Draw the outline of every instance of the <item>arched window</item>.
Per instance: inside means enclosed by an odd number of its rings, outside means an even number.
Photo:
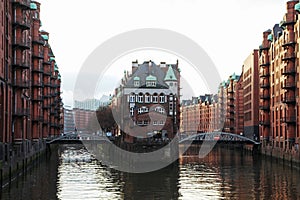
[[[150,95],[151,94],[147,93],[145,95],[145,103],[150,103],[151,102],[150,99]]]
[[[138,99],[138,103],[143,103],[143,94],[141,93],[139,93]]]
[[[153,96],[153,103],[158,103],[158,97],[157,93],[154,93]]]
[[[130,103],[134,103],[135,101],[135,95],[136,94],[132,93],[130,95],[129,101]]]
[[[162,92],[159,97],[159,102],[161,103],[165,103],[165,96]]]

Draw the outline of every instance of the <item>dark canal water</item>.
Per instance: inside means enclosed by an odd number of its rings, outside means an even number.
[[[276,161],[241,153],[242,152],[218,148],[214,149],[208,156],[203,159],[199,159],[198,156],[188,156],[183,158],[177,163],[158,171],[144,174],[132,174],[120,172],[102,166],[95,161],[90,159],[89,154],[80,146],[61,146],[53,152],[50,157],[45,158],[25,174],[21,176],[9,186],[2,190],[1,199],[15,199],[34,200],[39,199],[43,200],[58,199],[66,200],[83,199],[87,200],[92,199],[171,199],[260,199],[300,199],[300,175],[299,171]]]

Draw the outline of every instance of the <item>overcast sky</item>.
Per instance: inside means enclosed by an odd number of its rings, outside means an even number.
[[[153,0],[149,1],[141,0],[87,0],[83,1],[75,0],[38,0],[41,4],[41,10],[42,30],[47,30],[50,34],[50,42],[55,54],[58,65],[62,76],[64,96],[63,97],[66,104],[71,104],[71,100],[72,92],[77,73],[85,60],[92,51],[103,42],[112,37],[121,33],[135,29],[142,28],[160,28],[172,30],[185,35],[196,42],[206,51],[213,61],[218,69],[222,79],[227,79],[232,72],[240,73],[243,62],[253,49],[258,48],[262,40],[262,32],[273,27],[274,24],[281,21],[286,9],[286,0],[216,0],[212,1],[208,0]],[[164,60],[153,60],[158,63]],[[131,65],[131,63],[124,63],[124,65]],[[124,70],[120,70],[121,74]]]

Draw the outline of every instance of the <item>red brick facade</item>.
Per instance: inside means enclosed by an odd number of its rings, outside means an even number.
[[[28,144],[50,136],[59,135],[63,124],[62,100],[60,96],[60,83],[61,85],[60,75],[51,48],[48,43],[48,33],[40,31],[40,3],[27,0],[12,0],[10,1],[0,1],[0,12],[1,16],[0,27],[0,126],[0,142],[6,145],[15,144],[25,144],[26,148],[30,148]]]

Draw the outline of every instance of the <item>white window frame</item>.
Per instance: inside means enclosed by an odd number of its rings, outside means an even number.
[[[138,98],[138,103],[143,103],[143,95],[139,95]]]
[[[160,103],[165,103],[165,97],[166,96],[163,95],[159,96]]]
[[[145,103],[150,103],[151,101],[151,96],[149,95],[145,95]]]
[[[134,81],[134,87],[139,87],[140,85],[140,81],[136,81],[138,80]]]
[[[155,95],[155,97],[154,95],[152,101],[153,99],[153,103],[158,103],[158,96]]]
[[[131,94],[129,99],[130,103],[134,103],[135,101],[135,95],[133,94]]]

